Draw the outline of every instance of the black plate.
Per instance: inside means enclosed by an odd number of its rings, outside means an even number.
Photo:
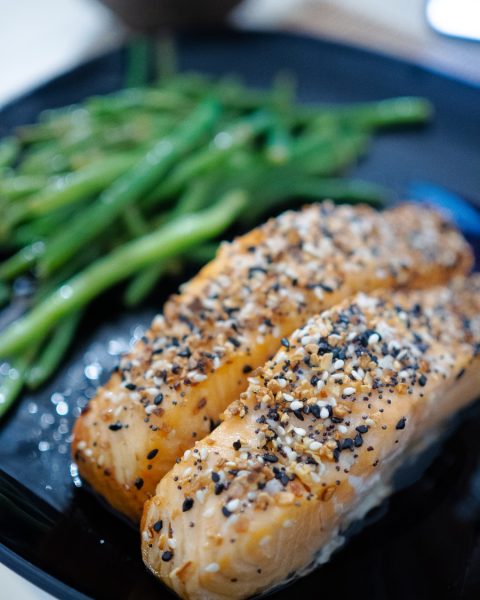
[[[172,281],[158,289],[148,306],[132,315],[121,310],[113,293],[95,305],[71,355],[55,381],[35,395],[25,396],[0,428],[0,560],[60,598],[170,598],[171,594],[146,573],[140,560],[138,533],[108,512],[82,488],[76,488],[70,472],[69,433],[73,419],[112,366],[121,347],[141,331],[178,281]],[[384,134],[375,143],[369,158],[354,171],[356,175],[387,184],[401,194],[411,180],[429,180],[449,188],[480,204],[480,89],[403,62],[332,43],[286,35],[228,33],[211,36],[187,36],[180,39],[180,66],[212,73],[239,72],[253,85],[266,86],[279,69],[289,69],[298,75],[300,97],[306,101],[356,101],[410,94],[424,95],[433,101],[438,111],[433,125],[423,129]],[[274,596],[280,600],[298,594],[310,599],[326,596],[378,599],[479,598],[480,590],[480,410],[475,406],[444,444],[420,480],[394,495],[375,517],[373,524],[363,530],[326,566]],[[34,121],[40,110],[80,100],[89,95],[108,92],[121,87],[125,52],[118,51],[83,66],[59,78],[0,112],[0,135],[19,124]]]

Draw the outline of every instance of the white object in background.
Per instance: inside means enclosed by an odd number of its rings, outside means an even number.
[[[301,9],[301,5],[305,4],[306,0],[243,0],[243,2],[233,10],[230,16],[230,20],[231,24],[237,27],[247,29],[275,29],[279,25],[295,10]]]
[[[25,600],[55,600],[54,597],[40,589],[6,567],[0,563],[0,581],[1,597],[6,599]]]
[[[437,31],[446,35],[480,41],[480,0],[429,0],[426,9],[426,13],[427,19],[432,27]]]
[[[123,28],[107,9],[93,0],[0,0],[0,106],[39,84],[119,44],[124,35]]]

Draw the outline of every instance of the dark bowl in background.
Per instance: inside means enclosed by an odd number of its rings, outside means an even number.
[[[164,28],[188,28],[197,27],[202,28],[222,25],[231,9],[239,4],[240,0],[101,0],[101,2],[115,12],[126,25],[135,30],[144,31],[153,31]]]

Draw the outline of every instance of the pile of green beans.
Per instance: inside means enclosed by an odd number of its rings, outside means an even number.
[[[200,264],[214,255],[217,242],[233,224],[236,232],[248,229],[287,203],[325,199],[382,205],[387,193],[382,187],[363,181],[342,179],[341,175],[363,155],[379,129],[425,123],[433,111],[425,99],[406,97],[354,105],[302,106],[297,103],[291,79],[279,76],[268,91],[252,90],[233,78],[214,79],[194,73],[172,74],[153,85],[140,84],[148,70],[138,66],[138,47],[136,68],[128,68],[128,82],[136,85],[105,96],[89,98],[80,104],[42,112],[37,123],[20,127],[0,143],[0,305],[14,305],[16,284],[20,277],[34,283],[31,295],[22,299],[23,312],[0,330],[0,358],[9,362],[8,375],[0,379],[0,418],[26,385],[32,390],[46,382],[60,364],[90,303],[101,293],[120,282],[126,282],[123,296],[126,307],[139,304],[168,272],[179,269],[189,261]]]

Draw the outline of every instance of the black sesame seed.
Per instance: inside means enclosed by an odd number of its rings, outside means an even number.
[[[356,431],[361,434],[364,434],[368,432],[368,426],[364,425],[359,425],[361,426],[356,427]]]
[[[158,453],[158,449],[152,449],[147,455],[147,459],[150,460],[154,458]]]
[[[406,422],[406,417],[402,417],[397,423],[396,425],[396,429],[398,430],[402,430],[405,428]]]
[[[289,340],[285,337],[281,339],[281,345],[288,349],[290,346]]]
[[[231,336],[229,336],[228,339],[229,342],[232,343],[233,346],[237,348],[240,347],[241,343],[235,337]]]
[[[117,431],[123,428],[123,424],[117,421],[118,422],[109,425],[109,429],[112,431]]]
[[[184,512],[188,511],[192,508],[194,504],[194,500],[191,498],[187,497],[183,502],[182,507],[182,511]]]
[[[159,393],[155,398],[153,402],[154,402],[154,404],[158,406],[159,405],[161,404],[164,398],[163,394],[161,393]]]
[[[173,553],[170,551],[164,551],[162,555],[162,559],[165,563],[166,562],[170,561],[173,557]]]
[[[354,441],[354,446],[357,447],[361,447],[363,443],[363,439],[361,434],[359,433],[355,436]]]
[[[459,372],[456,377],[457,380],[461,378],[464,374],[465,373],[465,369],[463,367]]]
[[[352,449],[354,445],[354,443],[353,439],[349,438],[345,438],[342,442],[342,446],[341,448],[342,450],[347,449]]]
[[[214,492],[215,490],[215,495],[220,495],[223,491],[225,489],[225,485],[222,483],[216,483],[215,485]]]
[[[125,386],[125,388],[132,391],[136,389],[137,386],[135,384],[131,383],[127,383]]]
[[[212,481],[216,483],[220,481],[220,476],[217,472],[213,472],[212,471],[211,476]]]
[[[156,522],[155,522],[153,526],[154,531],[158,533],[159,532],[160,532],[163,526],[163,522],[164,521],[160,520]]]
[[[253,369],[250,365],[247,364],[246,366],[245,364],[242,370],[244,374],[250,373]]]
[[[189,348],[185,348],[185,349],[177,353],[179,357],[184,357],[188,358],[191,356],[191,352]]]
[[[134,483],[135,487],[139,490],[143,487],[144,483],[143,479],[141,478],[137,478]]]
[[[238,451],[241,447],[241,441],[239,440],[235,440],[237,441],[233,442],[233,448]]]
[[[271,463],[275,463],[278,462],[278,457],[272,454],[271,454],[268,453],[263,455],[263,459],[267,462]]]
[[[228,518],[232,513],[232,512],[228,510],[226,506],[223,506],[222,508],[222,512],[224,516]]]
[[[318,405],[315,404],[310,407],[310,411],[317,419],[320,418],[321,409],[320,408]]]
[[[427,381],[427,377],[423,374],[419,377],[418,381],[419,385],[423,387],[426,385]]]

